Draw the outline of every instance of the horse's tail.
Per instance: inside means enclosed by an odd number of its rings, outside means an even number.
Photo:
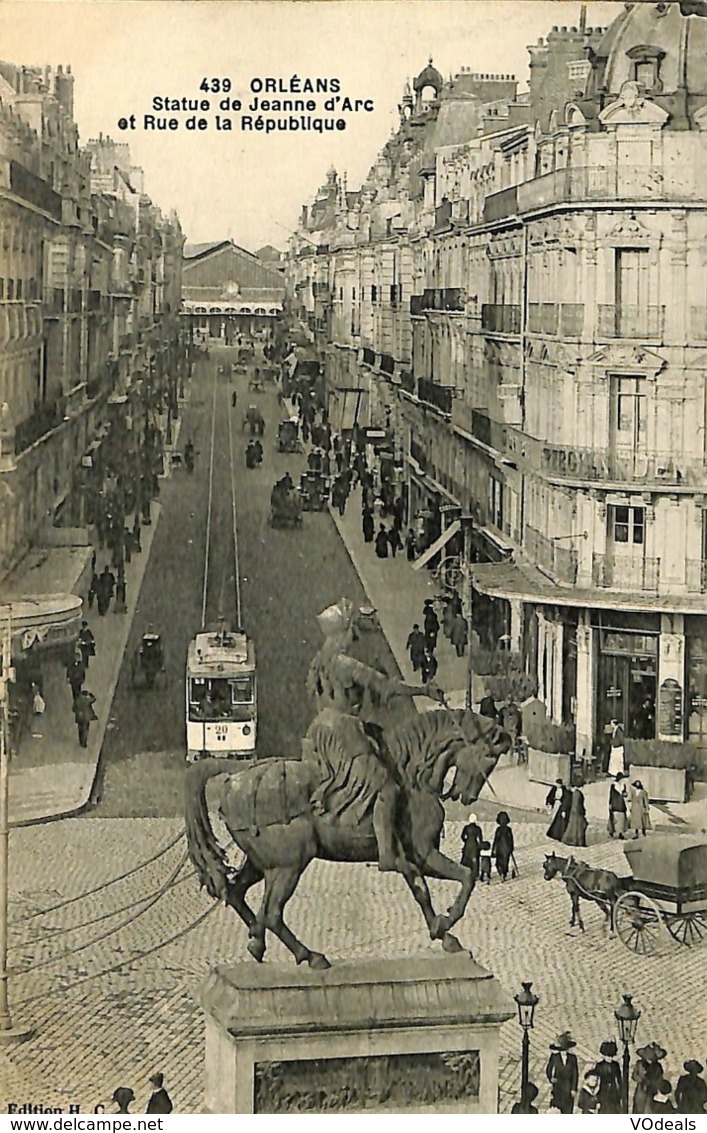
[[[228,866],[225,853],[216,841],[211,824],[206,799],[206,784],[214,775],[227,773],[223,760],[207,759],[195,763],[188,769],[185,779],[185,818],[189,857],[194,865],[201,883],[213,898],[225,901],[228,893]]]

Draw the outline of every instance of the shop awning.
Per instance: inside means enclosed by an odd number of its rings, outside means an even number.
[[[330,405],[330,421],[337,432],[341,433],[352,430],[367,417],[367,407],[366,403],[367,391],[360,389],[350,389],[346,390],[339,389],[332,391]]]
[[[413,570],[417,571],[426,566],[429,561],[444,548],[449,541],[461,530],[461,524],[460,520],[455,520],[440,536],[413,564]]]
[[[472,582],[475,590],[488,596],[519,600],[540,605],[618,610],[674,613],[707,613],[704,595],[659,596],[649,592],[623,592],[611,589],[559,585],[537,568],[529,564],[498,562],[474,564]]]

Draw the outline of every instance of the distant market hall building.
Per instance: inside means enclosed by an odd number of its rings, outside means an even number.
[[[272,326],[275,319],[282,316],[286,282],[270,255],[261,257],[227,240],[202,244],[185,245],[183,262],[182,317],[187,320],[193,337],[218,339],[227,345],[236,344],[239,336],[256,337]]]

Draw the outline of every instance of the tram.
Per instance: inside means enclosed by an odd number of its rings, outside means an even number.
[[[186,670],[186,708],[187,762],[210,757],[241,759],[254,757],[257,731],[257,700],[255,651],[253,643],[241,629],[231,630],[222,624],[216,631],[205,631],[196,635],[189,645]]]

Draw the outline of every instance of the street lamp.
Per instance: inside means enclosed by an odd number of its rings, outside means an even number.
[[[532,992],[532,982],[522,982],[522,992],[514,996],[518,1011],[519,1022],[523,1030],[521,1080],[521,1094],[520,1101],[522,1106],[527,1105],[527,1098],[529,1079],[529,1030],[533,1028],[534,1012],[540,998]]]
[[[642,1012],[632,1005],[632,995],[622,994],[623,1003],[613,1012],[618,1026],[620,1039],[623,1045],[622,1086],[623,1104],[623,1112],[629,1113],[629,1088],[630,1046],[634,1041],[638,1023]]]

